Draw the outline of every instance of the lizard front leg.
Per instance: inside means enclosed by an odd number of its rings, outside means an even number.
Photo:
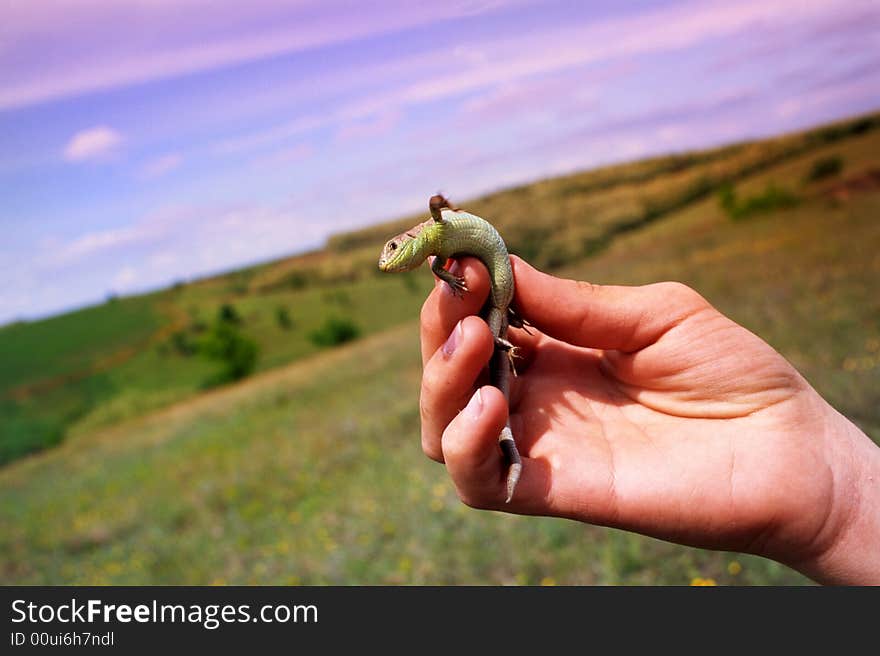
[[[432,272],[440,279],[447,283],[455,296],[462,298],[464,293],[468,291],[467,285],[464,277],[455,275],[445,269],[445,264],[451,260],[439,257],[435,257],[431,265]]]

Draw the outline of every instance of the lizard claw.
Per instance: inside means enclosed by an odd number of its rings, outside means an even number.
[[[463,298],[465,292],[468,292],[469,290],[467,286],[465,278],[460,276],[454,278],[453,281],[447,281],[452,292],[454,296],[459,298]]]
[[[514,346],[511,342],[501,337],[495,337],[494,341],[497,349],[503,350],[509,353],[518,349],[518,347]]]
[[[507,353],[510,369],[515,378],[517,375],[514,359],[522,356],[519,355],[520,347],[514,345],[506,339],[499,337],[495,337],[495,345],[497,349],[505,351]]]
[[[517,377],[517,371],[516,371],[514,359],[522,356],[517,355],[521,347],[514,346],[507,352],[510,369],[514,377]]]

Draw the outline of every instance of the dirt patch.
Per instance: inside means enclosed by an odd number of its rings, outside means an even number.
[[[872,191],[880,190],[880,169],[872,168],[834,183],[824,189],[822,195],[835,201],[840,202],[845,202],[856,195]]]

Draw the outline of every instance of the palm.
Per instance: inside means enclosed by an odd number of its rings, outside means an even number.
[[[784,543],[798,536],[773,536],[764,531],[771,523],[769,500],[781,483],[798,486],[800,504],[820,503],[827,490],[821,481],[800,477],[797,472],[809,470],[810,451],[797,441],[796,421],[804,409],[807,387],[791,367],[759,339],[715,312],[690,318],[664,334],[658,341],[633,354],[576,347],[540,334],[533,342],[511,398],[511,422],[526,455],[550,470],[548,498],[559,500],[567,515],[597,523],[612,524],[680,542],[752,550],[765,541]],[[711,342],[696,336],[715,335]]]

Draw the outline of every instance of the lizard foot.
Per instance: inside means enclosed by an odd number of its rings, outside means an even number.
[[[515,378],[517,377],[517,373],[514,360],[519,357],[518,352],[520,349],[520,347],[514,346],[507,351],[508,359],[509,364],[511,372]]]
[[[514,346],[511,342],[501,337],[496,336],[494,339],[495,347],[501,350],[509,352],[515,351],[518,347]]]
[[[495,341],[495,345],[497,349],[504,351],[507,353],[510,368],[513,375],[517,376],[515,365],[515,358],[522,357],[519,355],[520,347],[514,345],[507,340],[496,336]]]
[[[469,291],[464,277],[457,276],[446,281],[454,296],[459,298],[463,298],[465,292]]]

